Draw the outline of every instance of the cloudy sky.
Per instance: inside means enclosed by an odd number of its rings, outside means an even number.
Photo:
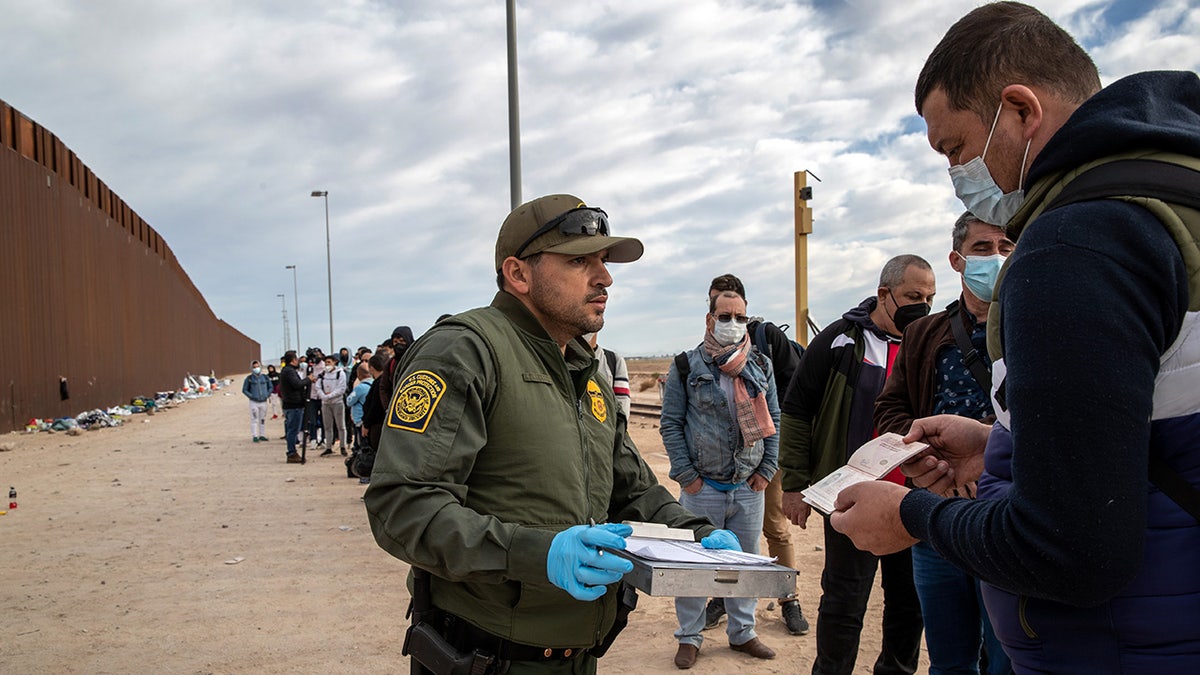
[[[49,129],[163,236],[216,314],[277,355],[284,346],[280,293],[285,294],[293,347],[296,342],[291,264],[297,264],[301,346],[329,346],[324,204],[311,191],[329,191],[334,327],[337,346],[375,345],[400,323],[420,334],[440,315],[488,303],[494,291],[494,235],[510,207],[504,0],[272,0],[0,0],[0,98]],[[960,281],[947,264],[950,227],[959,210],[942,160],[929,149],[912,101],[913,84],[925,57],[952,22],[979,3],[959,0],[517,0],[523,198],[566,191],[608,211],[615,234],[638,236],[647,246],[641,262],[612,266],[614,280],[602,343],[630,355],[669,354],[699,342],[707,282],[728,271],[746,281],[751,313],[793,325],[793,172],[815,173],[809,279],[811,314],[822,327],[874,291],[881,265],[895,254],[914,252],[934,263],[941,305],[957,296]],[[1135,71],[1200,68],[1199,0],[1057,0],[1040,5],[1093,55],[1105,84]]]

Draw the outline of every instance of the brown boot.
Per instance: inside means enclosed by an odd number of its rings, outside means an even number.
[[[773,650],[764,644],[756,637],[744,643],[739,645],[730,644],[730,648],[736,651],[748,654],[756,658],[769,660],[775,658],[776,654]]]
[[[689,669],[695,665],[698,655],[699,648],[695,645],[680,643],[676,654],[674,658],[674,664],[679,669]]]

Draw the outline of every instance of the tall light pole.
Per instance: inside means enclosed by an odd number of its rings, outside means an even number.
[[[300,333],[300,328],[298,308],[298,301],[296,265],[288,265],[284,268],[293,270],[294,292],[294,303],[297,339],[297,351],[299,351],[303,348]]]
[[[517,73],[516,30],[516,17],[515,0],[509,0],[506,4],[507,32],[508,90],[510,157],[510,197],[513,210],[522,203],[521,163],[519,109]]]
[[[329,304],[329,320],[330,342],[330,350],[327,354],[336,355],[337,351],[334,341],[333,309],[332,300],[331,268],[330,245],[329,211],[328,206],[328,191],[317,191],[315,190],[311,192],[311,197],[324,197],[326,231],[327,245],[327,280]]]
[[[281,299],[281,303],[283,326],[284,348],[285,352],[290,349],[289,325],[286,312],[285,294],[276,294]]]

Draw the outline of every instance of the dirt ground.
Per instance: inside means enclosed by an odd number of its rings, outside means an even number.
[[[407,673],[410,665],[400,653],[408,598],[403,582],[408,566],[379,549],[372,538],[361,499],[364,487],[346,476],[341,457],[319,458],[310,452],[308,465],[286,465],[281,417],[267,423],[268,443],[251,443],[247,407],[237,378],[234,386],[150,416],[137,415],[122,427],[69,436],[63,433],[9,434],[0,436],[0,447],[14,446],[0,455],[0,485],[17,487],[19,507],[0,517],[0,612],[5,628],[0,644],[1,673]],[[822,554],[820,527],[794,531],[799,561],[799,597],[814,631],[799,637],[790,636],[767,598],[758,603],[759,636],[779,654],[774,661],[759,661],[729,650],[722,629],[708,632],[694,673],[808,673],[812,663]],[[599,667],[605,673],[671,673],[676,622],[671,598],[643,597],[626,630]],[[649,463],[675,494],[678,486],[666,480],[667,463],[654,419],[635,418],[631,432]],[[880,593],[876,590],[866,619],[857,671],[868,674],[879,645]],[[666,362],[631,362],[635,390]],[[657,403],[653,386],[637,396]]]

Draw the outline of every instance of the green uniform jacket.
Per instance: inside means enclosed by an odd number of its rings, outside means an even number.
[[[520,300],[500,291],[489,307],[472,310],[440,322],[410,348],[399,368],[365,502],[371,527],[380,546],[396,557],[431,572],[433,603],[489,632],[515,642],[537,646],[585,648],[599,643],[614,621],[617,599],[611,590],[595,602],[580,602],[547,581],[547,555],[554,534],[577,524],[629,520],[658,522],[695,530],[700,538],[716,528],[685,510],[657,480],[627,435],[625,417],[618,414],[610,387],[596,383],[596,359],[581,339],[568,344],[566,357]]]

